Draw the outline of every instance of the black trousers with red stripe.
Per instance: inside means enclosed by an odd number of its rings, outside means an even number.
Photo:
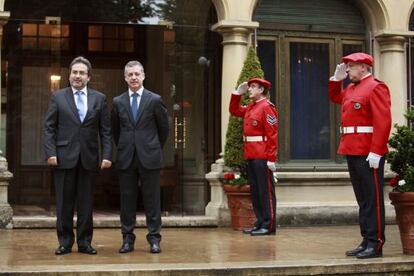
[[[256,218],[255,226],[268,229],[273,232],[276,228],[276,200],[274,182],[273,173],[267,168],[267,160],[255,159],[249,159],[248,161],[247,170],[248,178],[251,190],[251,198],[254,211]]]
[[[361,233],[363,238],[362,245],[366,247],[371,247],[380,250],[385,242],[385,237],[384,233],[385,229],[385,216],[383,191],[384,173],[384,168],[385,158],[382,156],[378,169],[369,168],[369,164],[366,160],[367,156],[346,155],[348,167],[353,188],[359,208],[359,221]]]

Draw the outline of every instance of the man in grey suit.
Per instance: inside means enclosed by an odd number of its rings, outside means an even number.
[[[77,224],[76,239],[79,252],[89,254],[97,254],[96,250],[91,246],[93,231],[93,217],[92,219],[94,185],[96,174],[99,168],[103,169],[111,167],[112,142],[109,113],[105,95],[87,87],[91,74],[91,64],[85,57],[76,57],[70,64],[69,87],[54,92],[50,100],[45,118],[44,131],[44,145],[48,165],[52,167],[56,194],[56,208],[57,220],[56,224],[59,246],[55,252],[56,256],[70,253],[74,242],[73,223],[74,208],[76,202],[77,218]],[[101,145],[103,159],[99,165],[99,144]]]
[[[145,76],[144,69],[141,63],[137,61],[131,61],[126,64],[124,71],[124,77],[129,87],[128,91],[113,99],[112,116],[112,126],[114,139],[118,149],[117,154],[116,166],[119,172],[122,234],[123,242],[119,252],[124,254],[134,250],[135,236],[133,232],[136,221],[136,206],[138,190],[138,182],[140,179],[142,194],[142,198],[145,210],[148,232],[147,237],[151,253],[160,253],[161,249],[159,244],[161,239],[160,182],[160,169],[162,165],[162,148],[166,141],[169,129],[167,111],[160,96],[144,88],[143,83]]]

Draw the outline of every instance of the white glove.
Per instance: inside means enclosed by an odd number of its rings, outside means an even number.
[[[371,168],[378,169],[381,157],[383,157],[379,155],[371,152],[370,152],[365,160],[369,162],[369,165]]]
[[[341,63],[336,66],[336,69],[333,78],[330,78],[335,81],[340,81],[344,80],[347,76],[346,68],[346,64],[345,63]]]
[[[269,169],[270,170],[273,172],[276,172],[276,164],[275,162],[267,161],[267,166]]]
[[[247,92],[248,88],[248,82],[242,82],[238,87],[236,92],[237,93],[235,94],[242,95]]]
[[[273,176],[275,184],[278,183],[278,180],[276,172],[273,172]]]

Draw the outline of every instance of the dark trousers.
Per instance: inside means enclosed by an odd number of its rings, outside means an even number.
[[[247,172],[251,190],[251,196],[254,212],[257,220],[255,224],[256,227],[265,228],[275,232],[276,226],[276,200],[273,173],[267,168],[267,160],[248,159]]]
[[[84,169],[80,161],[79,161],[76,167],[71,169],[54,169],[53,172],[56,195],[56,209],[57,219],[56,226],[59,245],[71,248],[74,243],[73,220],[75,205],[76,204],[77,215],[76,238],[78,246],[86,246],[91,244],[93,233],[93,201],[96,173],[97,172]]]
[[[129,168],[125,170],[119,170],[120,195],[121,215],[121,229],[124,241],[133,243],[135,239],[135,236],[133,232],[136,221],[136,210],[138,190],[138,183],[141,183],[142,198],[145,211],[147,228],[148,230],[147,239],[150,243],[153,240],[161,241],[161,237],[160,233],[161,229],[161,218],[160,195],[160,169],[152,170],[145,169],[139,161],[136,152]]]
[[[382,157],[378,169],[369,168],[369,164],[366,160],[367,156],[362,156],[346,155],[351,180],[353,188],[359,208],[359,221],[361,233],[363,238],[362,245],[375,248],[377,250],[381,249],[385,241],[385,216],[383,192],[384,172],[385,157]]]

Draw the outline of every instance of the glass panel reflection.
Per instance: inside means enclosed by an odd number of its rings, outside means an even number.
[[[270,92],[270,99],[272,103],[276,104],[276,89],[277,85],[275,79],[276,81],[276,52],[275,41],[258,41],[257,54],[261,63],[262,68],[264,72],[265,79],[269,80],[272,84]]]
[[[23,31],[23,36],[36,36],[37,34],[37,24],[23,24],[23,29],[22,27]]]
[[[39,26],[39,35],[42,36],[51,36],[52,25],[48,25],[42,24],[40,25]]]
[[[329,159],[330,155],[330,133],[329,104],[327,94],[327,87],[329,76],[329,45],[322,43],[290,43],[290,85],[291,89],[290,120],[290,129],[291,159]]]
[[[89,86],[106,94],[110,107],[114,97],[126,91],[127,87],[124,80],[124,66],[128,60],[138,60],[144,65],[146,76],[144,87],[162,96],[164,102],[167,107],[171,129],[168,140],[164,148],[164,167],[161,172],[162,194],[162,209],[165,215],[203,214],[209,195],[205,174],[209,169],[211,163],[217,159],[220,151],[219,113],[207,112],[211,107],[219,106],[220,93],[221,57],[220,35],[209,30],[209,25],[218,22],[211,1],[76,1],[58,0],[52,5],[46,5],[46,0],[31,1],[26,5],[6,0],[6,9],[11,12],[11,18],[4,28],[2,59],[14,65],[7,68],[8,81],[5,91],[11,100],[7,106],[7,116],[14,119],[8,122],[7,137],[14,137],[7,140],[9,166],[15,175],[13,188],[9,191],[11,204],[54,202],[49,169],[45,164],[42,143],[42,124],[51,91],[68,86],[68,65],[75,56],[83,55],[91,61],[93,70]],[[115,170],[105,173],[100,173],[96,188],[96,208],[119,211],[119,186]],[[53,24],[46,24],[45,16],[57,17]],[[208,64],[201,64],[197,61],[203,56],[210,60]],[[138,210],[143,211],[142,201],[138,200]]]
[[[38,39],[29,37],[25,37],[23,38],[22,39],[22,48],[25,49],[30,49],[37,48],[37,40]]]
[[[93,38],[101,38],[102,36],[102,31],[103,27],[102,26],[98,26],[94,25],[92,26],[88,26],[88,37]]]

